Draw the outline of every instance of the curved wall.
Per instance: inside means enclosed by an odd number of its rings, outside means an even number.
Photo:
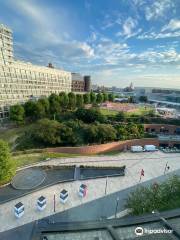
[[[65,147],[47,148],[48,153],[49,152],[65,153],[78,154],[95,154],[113,151],[119,150],[119,151],[131,149],[129,148],[134,145],[139,145],[143,146],[145,145],[152,144],[158,146],[159,146],[159,142],[158,139],[154,138],[146,138],[144,139],[137,139],[122,141],[108,143],[104,144],[87,146],[77,147]]]

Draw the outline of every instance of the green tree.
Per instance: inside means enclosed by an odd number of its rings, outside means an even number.
[[[42,102],[38,100],[36,103],[35,108],[35,117],[34,115],[35,119],[38,119],[45,118],[47,114],[46,115],[46,110],[45,106]]]
[[[25,116],[29,118],[30,120],[34,120],[36,117],[37,108],[36,107],[36,102],[31,100],[27,101],[24,105],[25,112]]]
[[[77,139],[75,133],[74,133],[72,128],[65,125],[66,124],[61,124],[61,126],[59,130],[59,134],[61,139],[62,145],[71,145],[71,146],[76,144],[77,143]]]
[[[80,120],[81,120],[86,123],[92,123],[96,121],[102,123],[104,123],[106,121],[106,117],[101,113],[99,109],[93,108],[89,109],[78,109],[75,113],[76,117]]]
[[[109,124],[99,124],[97,125],[98,129],[97,140],[99,143],[103,143],[115,140],[116,138],[116,130]]]
[[[140,102],[147,102],[148,100],[147,96],[140,96],[139,99]]]
[[[85,131],[85,138],[86,142],[91,143],[103,143],[117,139],[116,138],[116,131],[111,125],[107,124],[92,124],[88,126],[86,126]]]
[[[11,106],[10,109],[10,118],[13,122],[14,121],[18,124],[20,124],[24,122],[25,112],[24,107],[22,105],[16,104],[18,105]]]
[[[96,97],[96,102],[99,104],[103,102],[103,94],[102,93],[98,93]]]
[[[126,126],[127,132],[128,130],[128,135],[130,139],[135,138],[140,138],[144,136],[144,130],[143,126],[139,124],[140,125],[138,125],[134,123],[128,123]]]
[[[108,100],[108,94],[105,92],[103,92],[103,102],[109,101]]]
[[[89,104],[90,102],[90,94],[88,93],[86,93],[83,95],[84,101],[85,104]]]
[[[117,139],[121,140],[125,140],[128,139],[129,135],[128,137],[128,132],[126,126],[122,124],[123,125],[116,125],[117,137]]]
[[[58,95],[54,93],[52,93],[49,97],[50,110],[50,114],[55,116],[55,114],[58,114],[61,110],[60,103],[60,99],[59,95]]]
[[[10,181],[12,177],[15,173],[16,169],[15,165],[12,160],[11,157],[10,150],[8,145],[5,141],[1,140],[0,141],[0,184],[3,184]]]
[[[61,143],[61,139],[59,133],[61,125],[59,122],[53,120],[45,119],[40,119],[32,130],[32,136],[35,140],[48,146],[49,145],[56,145]]]
[[[77,108],[82,108],[84,105],[84,99],[82,94],[77,94],[76,97],[76,104]]]
[[[95,104],[96,102],[96,95],[92,90],[90,93],[90,100],[91,104]]]
[[[125,207],[131,208],[134,215],[138,215],[146,213],[150,213],[154,210],[156,209],[160,211],[165,210],[167,210],[173,208],[177,208],[179,207],[180,195],[180,177],[175,175],[174,175],[164,182],[162,183],[154,183],[147,187],[139,187],[134,190],[134,191],[130,193],[127,199]]]
[[[68,93],[62,92],[59,94],[60,98],[60,105],[63,110],[67,110],[68,105],[69,101],[69,98],[67,94]]]
[[[67,145],[75,145],[77,141],[76,137],[73,131],[73,128],[62,123],[57,122],[57,121],[46,119],[42,119],[40,120],[39,120],[32,130],[32,134],[31,132],[32,138],[36,141],[34,142],[40,143],[44,146],[48,146]]]
[[[49,110],[50,106],[49,101],[47,97],[43,97],[45,98],[41,98],[37,101],[40,103],[41,103],[41,104],[44,108],[44,110],[47,117],[49,114]]]
[[[123,122],[126,118],[126,116],[124,112],[122,111],[121,111],[116,115],[115,119],[118,121]]]
[[[97,125],[93,124],[89,125],[84,128],[85,132],[85,142],[88,143],[94,143],[98,142],[98,136],[97,138],[98,134],[98,129]]]
[[[76,107],[76,95],[72,92],[71,91],[68,95],[69,99],[68,107],[70,110],[74,110]]]
[[[113,93],[109,93],[108,95],[108,99],[110,102],[114,102],[114,99],[115,97]]]

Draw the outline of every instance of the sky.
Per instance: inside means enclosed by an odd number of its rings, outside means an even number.
[[[91,75],[93,83],[98,85],[124,87],[133,82],[134,86],[176,88],[180,88],[180,0],[0,0],[0,22],[13,30],[14,50],[15,58],[35,63],[33,64],[46,65],[51,61],[55,67],[64,69],[73,72],[79,72],[83,74]]]

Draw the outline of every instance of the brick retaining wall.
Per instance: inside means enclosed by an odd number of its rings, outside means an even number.
[[[150,133],[153,132],[158,134],[160,133],[171,134],[173,134],[171,135],[176,134],[176,133],[177,128],[180,128],[180,126],[165,124],[144,124],[144,127],[145,131],[150,132]]]
[[[145,139],[137,139],[122,141],[114,142],[103,144],[87,146],[77,147],[65,147],[47,148],[48,153],[49,152],[60,153],[82,154],[95,154],[113,151],[119,150],[120,151],[127,149],[131,149],[129,148],[134,145],[139,145],[143,146],[147,144],[152,144],[158,146],[159,146],[159,142],[158,139],[154,138],[149,138]]]

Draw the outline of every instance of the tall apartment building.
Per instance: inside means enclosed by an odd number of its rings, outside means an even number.
[[[62,91],[69,92],[71,91],[72,80],[71,73],[66,71],[53,68],[49,67],[34,65],[33,64],[15,60],[13,56],[13,46],[12,31],[8,28],[1,24],[0,27],[0,120],[8,117],[8,112],[9,106],[18,103],[22,103],[30,99],[43,97],[44,96],[48,96],[52,93],[58,93]]]

